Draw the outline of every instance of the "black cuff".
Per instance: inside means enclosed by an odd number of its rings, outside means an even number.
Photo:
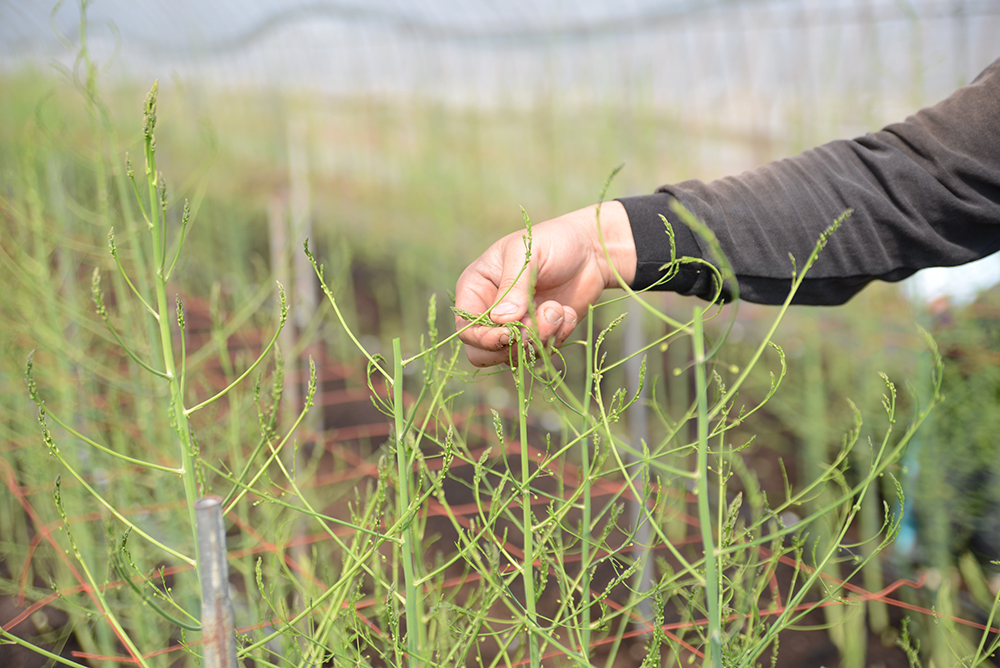
[[[699,265],[682,265],[679,273],[670,280],[656,285],[666,273],[660,268],[671,261],[670,241],[661,215],[670,223],[675,239],[676,257],[703,257],[694,234],[687,225],[679,221],[670,207],[670,203],[676,199],[666,192],[648,195],[618,198],[628,215],[636,248],[637,262],[635,276],[631,287],[636,291],[654,286],[654,290],[667,290],[685,294],[693,294],[697,283],[704,273]]]

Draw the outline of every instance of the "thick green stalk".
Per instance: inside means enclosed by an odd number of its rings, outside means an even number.
[[[157,83],[153,84],[146,103],[144,126],[145,169],[149,196],[149,216],[152,241],[152,259],[154,270],[154,286],[164,370],[168,377],[171,411],[175,430],[180,441],[182,477],[193,543],[197,555],[197,525],[195,513],[195,504],[198,494],[188,421],[184,408],[179,376],[174,359],[170,326],[171,319],[166,294],[166,280],[163,273],[165,261],[165,222],[160,200],[158,178],[155,165],[155,145],[153,133],[155,123]]]
[[[693,344],[697,401],[697,469],[698,473],[697,488],[699,520],[705,557],[705,568],[706,598],[709,626],[709,651],[706,657],[706,665],[710,665],[714,668],[722,668],[722,639],[718,565],[712,529],[708,483],[708,427],[709,419],[707,401],[706,363],[702,317],[704,313],[697,306],[694,310],[694,324]]]
[[[590,490],[591,470],[589,447],[591,439],[585,437],[581,442],[581,494],[583,505],[580,543],[581,541],[581,650],[584,656],[589,656],[591,624],[590,595],[590,536],[592,517],[592,507]],[[593,344],[593,315],[594,309],[592,305],[588,307],[586,328],[585,365],[585,378],[583,404],[584,423],[581,430],[585,434],[590,425],[590,402],[593,392],[594,355]]]
[[[408,459],[405,442],[405,419],[403,403],[403,361],[399,337],[393,340],[394,371],[393,376],[394,411],[398,481],[397,485],[398,515],[401,519],[408,513],[410,504],[409,492],[410,482]],[[414,571],[414,545],[416,540],[415,533],[410,525],[402,525],[401,530],[404,535],[401,547],[405,582],[405,605],[406,609],[408,665],[412,668],[417,668],[420,648],[420,608],[418,598],[419,592]]]
[[[518,394],[518,417],[521,463],[522,528],[524,540],[524,553],[522,569],[522,578],[524,583],[527,635],[530,663],[531,668],[540,668],[540,653],[536,636],[538,629],[533,573],[534,550],[530,484],[531,478],[529,467],[525,385],[526,381],[525,367],[527,362],[524,346],[519,340],[516,344],[518,355],[518,363],[515,371]]]

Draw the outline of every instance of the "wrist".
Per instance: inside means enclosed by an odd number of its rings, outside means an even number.
[[[622,285],[630,286],[634,281],[637,259],[636,247],[628,215],[623,205],[617,201],[608,201],[600,205],[600,230],[597,226],[597,218],[594,214],[594,206],[587,209],[594,223],[594,237],[595,249],[602,264],[606,288],[616,288]],[[602,237],[604,242],[603,248],[601,242]]]

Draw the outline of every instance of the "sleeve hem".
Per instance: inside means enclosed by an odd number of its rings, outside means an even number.
[[[690,267],[685,267],[671,280],[660,283],[666,272],[660,268],[671,260],[670,240],[666,232],[662,216],[666,218],[673,230],[676,248],[676,257],[703,257],[693,232],[684,224],[677,220],[669,204],[676,199],[673,195],[666,193],[619,198],[617,199],[624,207],[628,216],[636,249],[637,262],[635,275],[631,287],[635,290],[650,288],[677,292],[681,294],[690,294],[697,280],[699,272],[685,271]]]

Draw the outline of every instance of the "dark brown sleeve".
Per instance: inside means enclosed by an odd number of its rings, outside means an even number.
[[[675,199],[712,228],[736,273],[741,298],[758,303],[782,303],[791,286],[791,252],[801,267],[823,230],[847,208],[854,212],[832,237],[796,295],[794,303],[828,305],[844,303],[872,280],[898,281],[925,267],[958,265],[990,255],[1000,249],[1000,59],[967,86],[961,88],[945,100],[883,130],[852,140],[836,141],[743,174],[708,183],[690,181],[660,187],[654,195],[621,198],[628,213],[637,247],[638,263],[633,288],[652,286],[662,275],[660,268],[670,258],[670,246],[660,214],[666,216],[676,234],[677,254],[709,259],[704,242],[678,220],[669,203]],[[715,290],[708,271],[690,263],[675,277],[658,288],[710,299]]]

